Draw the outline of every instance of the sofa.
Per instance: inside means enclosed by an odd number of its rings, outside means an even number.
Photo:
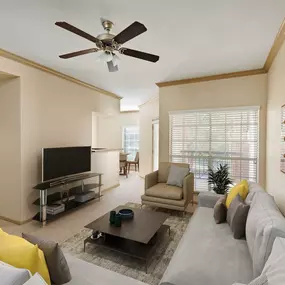
[[[234,239],[228,223],[216,224],[213,217],[213,209],[215,204],[221,195],[210,193],[201,193],[198,197],[198,208],[195,212],[179,244],[160,283],[180,285],[220,285],[247,284],[260,275],[267,260],[271,252],[274,241],[276,237],[285,237],[285,220],[274,201],[274,198],[268,194],[257,184],[249,183],[249,193],[245,201],[250,207],[246,224],[246,239]]]
[[[228,223],[216,224],[213,215],[213,208],[216,202],[222,196],[211,193],[200,193],[198,197],[198,207],[191,219],[181,240],[161,280],[160,285],[233,285],[231,284],[240,285],[247,284],[262,273],[272,251],[274,241],[278,238],[285,238],[285,220],[274,201],[274,198],[268,194],[258,184],[249,183],[249,193],[246,198],[245,202],[250,205],[246,226],[246,239],[234,239]],[[66,253],[65,255],[72,275],[72,280],[65,284],[72,285],[92,285],[96,284],[117,285],[147,285],[142,282],[111,271],[79,259]],[[275,250],[274,257],[278,261],[278,254],[284,254],[285,248],[285,240],[283,240],[283,246],[284,250]],[[266,284],[264,283],[254,283],[257,284]]]
[[[189,169],[189,164],[181,163],[160,162],[158,171],[153,172],[145,176],[145,192],[143,196],[142,194],[141,201],[142,205],[146,205],[163,208],[181,211],[185,211],[185,210],[190,202],[194,203],[193,202],[194,186],[194,173],[189,173],[183,180],[183,186],[181,187],[166,184],[168,178],[169,172],[171,165],[175,165],[181,167]]]

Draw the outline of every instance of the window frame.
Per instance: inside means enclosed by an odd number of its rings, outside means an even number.
[[[177,154],[173,154],[173,148],[175,148],[173,141],[173,134],[174,130],[173,125],[173,117],[176,115],[185,115],[184,120],[187,114],[195,112],[197,120],[198,113],[209,113],[209,123],[205,123],[205,128],[209,139],[204,141],[205,143],[209,143],[209,149],[204,151],[205,153],[205,157],[201,156],[208,168],[214,160],[220,159],[224,161],[231,161],[238,160],[240,164],[240,177],[242,174],[242,161],[246,160],[254,162],[252,163],[256,165],[254,180],[259,181],[259,163],[260,129],[260,106],[244,106],[240,107],[220,108],[201,109],[172,111],[169,112],[169,161],[176,161],[181,160],[181,162],[188,160],[189,161],[201,158],[195,154],[196,150],[188,150],[193,153],[189,155],[181,155],[180,159]],[[242,134],[243,136],[242,126],[256,126],[252,128],[257,132],[254,136],[252,147],[254,147],[253,158],[249,155],[246,157],[243,156],[242,147],[242,141],[240,145],[240,156],[230,157],[225,149],[225,155],[220,157],[218,155],[214,155],[213,146],[213,141],[215,144],[215,141],[211,139],[212,133],[212,129],[215,124],[212,124],[211,120],[214,114],[218,115],[219,112],[223,113],[237,112],[241,112],[241,119],[239,136],[242,140]],[[254,120],[254,124],[249,123],[245,124],[242,121],[242,111],[247,111],[256,112]],[[186,139],[187,133],[185,133],[185,126],[183,121],[182,127],[181,140],[182,147],[183,149]],[[224,123],[225,133],[225,141],[220,141],[226,145],[227,139],[227,132],[226,128],[227,124],[227,116],[221,124],[222,126]],[[197,134],[199,126],[196,120],[196,125],[192,124],[193,128]],[[193,141],[196,149],[197,145],[197,142],[203,142],[203,140],[198,141],[197,137]],[[191,128],[191,120],[188,127]],[[195,171],[195,174],[201,171]],[[196,160],[194,164],[198,164]],[[202,154],[203,151],[198,151]],[[195,170],[198,170],[195,165]],[[200,164],[197,168],[200,169]],[[207,178],[200,178],[201,180]],[[256,151],[256,157],[254,156]],[[211,190],[209,187],[207,190]],[[176,160],[174,159],[176,155]],[[176,131],[178,131],[177,127]]]

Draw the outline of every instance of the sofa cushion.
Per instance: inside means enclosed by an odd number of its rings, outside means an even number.
[[[24,268],[29,270],[33,275],[37,272],[45,279],[46,283],[51,284],[48,270],[44,255],[42,251],[38,247],[38,245],[34,245],[22,238],[17,236],[11,235],[2,231],[0,234],[0,260],[13,266],[19,268]]]
[[[258,192],[265,192],[263,188],[258,184],[253,182],[250,182],[248,183],[249,187],[249,192],[245,200],[246,203],[249,204],[252,202],[254,195]]]
[[[249,249],[253,262],[254,278],[260,275],[267,260],[271,252],[274,241],[276,237],[285,237],[285,220],[283,216],[279,210],[272,196],[265,192],[257,192],[254,196],[251,204],[247,220],[246,227],[246,236]]]
[[[11,285],[23,285],[26,281],[30,279],[31,274],[30,274],[29,270],[16,268],[10,265],[0,261],[0,284]]]
[[[47,284],[41,276],[42,275],[40,275],[37,273],[29,279],[24,285],[47,285]]]
[[[227,208],[229,208],[231,203],[236,196],[239,195],[240,195],[243,200],[245,200],[249,190],[248,189],[248,183],[246,180],[242,180],[242,181],[230,189],[230,190],[227,196],[226,200],[226,204]]]
[[[249,285],[283,285],[285,282],[285,270],[284,272],[285,264],[285,239],[277,237],[274,242],[273,245],[272,251],[268,259],[260,276],[259,276],[248,284]]]
[[[230,226],[233,233],[234,238],[237,239],[243,238],[245,235],[245,229],[248,213],[250,206],[243,201],[239,194],[233,199],[231,203],[227,213],[227,221]]]
[[[24,233],[23,232],[22,237],[28,241],[33,244],[37,244],[42,251],[43,251],[48,268],[51,280],[53,284],[63,284],[71,280],[71,277],[68,265],[62,251],[57,243],[53,241],[47,241],[34,236],[30,234],[26,234]]]
[[[217,201],[214,207],[214,217],[215,221],[217,224],[224,223],[226,221],[227,215],[227,209],[225,205],[225,196],[223,196]]]
[[[159,183],[147,189],[145,192],[146,195],[149,196],[162,198],[174,200],[181,200],[182,198],[182,188],[176,186],[168,185],[164,183]]]
[[[169,185],[180,187],[182,188],[183,186],[183,181],[189,172],[189,169],[184,167],[182,167],[172,164],[170,167],[167,183]]]
[[[237,240],[233,239],[231,229],[227,223],[220,224],[216,224],[213,218],[213,208],[200,207],[196,209],[177,248],[163,277],[161,282],[169,282],[178,285],[204,285],[208,284],[215,285],[230,285],[235,282],[246,283],[252,281],[252,261],[248,249],[247,244],[245,240]]]

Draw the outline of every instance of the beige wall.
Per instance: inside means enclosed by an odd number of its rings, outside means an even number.
[[[139,125],[139,112],[125,113],[117,113],[115,114],[104,114],[98,115],[98,128],[97,147],[114,148],[119,149],[117,148],[122,148],[122,132],[124,126],[130,126]]]
[[[149,173],[153,171],[152,163],[153,165],[152,158],[152,121],[158,118],[159,114],[159,100],[160,99],[156,98],[140,106],[139,116],[140,134],[140,169],[139,174],[143,177]]]
[[[169,161],[169,111],[201,109],[246,106],[260,106],[260,129],[259,178],[261,184],[265,186],[265,162],[266,134],[266,113],[267,91],[267,75],[259,75],[236,78],[219,80],[197,83],[174,86],[164,87],[160,88],[159,97],[160,95],[159,106],[160,136],[159,140],[160,144],[160,161]]]
[[[31,188],[40,181],[41,177],[40,158],[41,148],[46,147],[68,146],[81,145],[92,145],[92,112],[102,112],[103,109],[107,114],[119,113],[119,100],[101,94],[89,88],[81,86],[53,75],[2,57],[0,57],[0,71],[15,75],[21,77],[21,86],[22,138],[22,200],[21,221],[31,218],[34,214],[36,209],[31,203],[39,194]]]
[[[21,123],[20,100],[20,78],[15,79],[11,79],[0,81],[0,130],[1,134],[0,145],[0,217],[8,217],[14,220],[19,220],[21,216]]]
[[[116,149],[121,148],[121,135],[120,122],[119,113],[116,115],[99,115],[98,118],[98,136],[97,140],[98,144],[98,147],[109,148],[114,148]]]
[[[266,188],[269,193],[273,195],[283,214],[285,214],[285,174],[280,171],[280,150],[281,120],[281,106],[285,104],[285,45],[284,43],[276,58],[268,74],[268,94],[267,117],[267,158],[266,173],[267,175]]]

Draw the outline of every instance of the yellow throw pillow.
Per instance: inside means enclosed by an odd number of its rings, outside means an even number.
[[[37,245],[33,245],[24,239],[14,235],[10,235],[2,231],[0,234],[0,260],[15,267],[28,269],[33,275],[37,272],[42,276],[46,283],[50,285],[51,283],[49,274],[45,259],[43,252],[39,249]]]
[[[229,208],[231,203],[235,197],[239,194],[244,201],[245,199],[248,194],[248,182],[246,180],[242,180],[241,182],[232,188],[231,189],[227,196],[226,203],[226,207]]]

